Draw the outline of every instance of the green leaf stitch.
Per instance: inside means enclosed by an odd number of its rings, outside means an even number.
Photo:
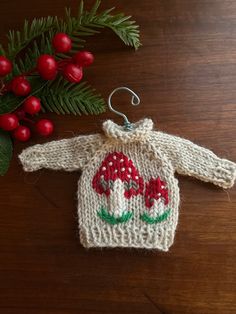
[[[108,185],[107,181],[106,181],[102,178],[101,177],[100,184],[102,186],[103,190],[107,190],[108,189]]]
[[[124,181],[124,186],[125,190],[129,190],[130,188],[130,183],[126,181]]]
[[[129,189],[134,188],[136,190],[140,187],[138,185],[135,181],[131,180],[129,182],[125,181],[124,184],[125,190],[131,190]]]
[[[139,187],[139,186],[137,182],[133,181],[131,181],[132,183],[132,189],[133,187],[136,191]]]
[[[140,219],[149,224],[153,224],[158,223],[165,221],[168,217],[171,211],[170,209],[167,210],[162,214],[154,218],[150,217],[147,212],[146,212],[141,215],[140,214]]]
[[[114,185],[114,181],[110,180],[106,181],[106,180],[103,179],[105,178],[101,178],[100,183],[102,187],[104,190],[105,192],[108,188],[109,189],[113,190]]]
[[[118,224],[120,223],[124,223],[131,219],[133,215],[134,214],[130,211],[124,211],[120,217],[116,217],[113,215],[109,214],[109,213],[105,207],[101,207],[100,211],[97,211],[97,215],[103,220],[112,225]]]
[[[112,191],[114,187],[114,181],[112,180],[108,180],[108,186]]]

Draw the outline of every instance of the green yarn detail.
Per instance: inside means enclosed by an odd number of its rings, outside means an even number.
[[[171,210],[169,209],[167,210],[162,214],[154,218],[150,217],[147,212],[146,212],[141,215],[140,214],[140,219],[149,224],[152,224],[159,223],[167,219],[169,215]]]
[[[106,208],[102,207],[101,207],[100,211],[97,212],[97,215],[103,220],[112,225],[118,224],[120,223],[124,223],[131,219],[133,215],[134,214],[130,211],[124,211],[120,217],[116,217],[113,215],[109,214]]]

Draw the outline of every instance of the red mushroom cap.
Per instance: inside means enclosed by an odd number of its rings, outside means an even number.
[[[107,196],[109,196],[113,186],[114,180],[120,179],[124,184],[125,191],[124,195],[127,199],[134,195],[142,194],[144,186],[143,178],[139,174],[138,170],[134,166],[132,160],[131,160],[121,152],[112,152],[114,153],[109,153],[103,161],[99,169],[93,178],[92,185],[96,192],[100,194],[104,194]]]
[[[159,198],[163,198],[164,200],[164,204],[167,205],[169,201],[168,198],[168,191],[166,185],[167,184],[158,177],[157,179],[152,178],[146,183],[145,190],[145,203],[146,207],[150,208],[153,206],[154,202],[154,200],[158,200]]]

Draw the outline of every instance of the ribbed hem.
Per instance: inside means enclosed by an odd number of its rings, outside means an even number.
[[[233,187],[236,177],[236,165],[235,163],[225,159],[222,159],[221,163],[216,168],[214,174],[214,179],[217,185],[227,189]]]
[[[80,240],[83,246],[87,248],[96,247],[130,247],[137,248],[154,249],[158,249],[164,251],[168,251],[170,246],[173,244],[175,231],[171,229],[166,229],[162,227],[149,225],[139,228],[138,226],[137,228],[126,226],[117,225],[113,226],[108,225],[103,227],[99,226],[91,226],[87,227],[81,226],[80,229]]]

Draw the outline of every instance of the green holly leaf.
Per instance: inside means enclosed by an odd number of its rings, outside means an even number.
[[[0,96],[0,114],[4,114],[13,111],[17,106],[17,102],[18,104],[19,100],[17,100],[16,95],[15,97],[12,93],[8,93],[3,96]]]
[[[13,151],[12,145],[12,141],[10,136],[9,133],[2,130],[0,130],[0,175],[2,176],[7,172],[11,158],[12,158],[12,149]]]

